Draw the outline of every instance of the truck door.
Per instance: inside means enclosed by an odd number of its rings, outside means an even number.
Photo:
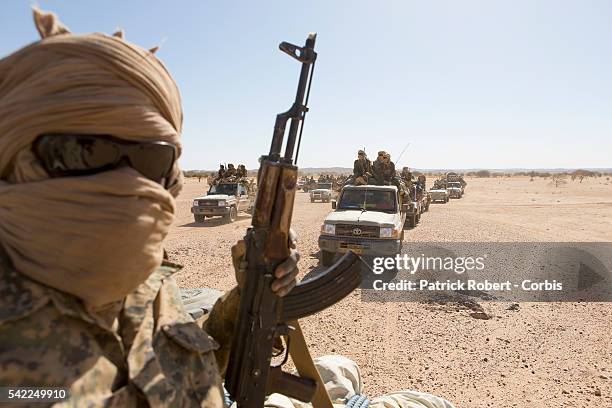
[[[238,210],[241,211],[246,211],[248,206],[248,198],[247,193],[245,188],[242,184],[238,184],[238,189],[237,187],[238,195]]]

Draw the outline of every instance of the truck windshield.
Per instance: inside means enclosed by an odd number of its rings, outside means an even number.
[[[237,184],[218,184],[220,185],[215,185],[211,186],[208,192],[209,195],[214,194],[236,195],[237,189]]]
[[[343,192],[338,204],[337,209],[344,210],[358,209],[362,210],[386,212],[392,213],[396,212],[396,204],[395,193],[392,191],[363,189],[356,189],[354,190],[346,190]]]
[[[461,187],[460,183],[458,182],[451,182],[450,184],[449,182],[449,187]]]
[[[318,183],[317,188],[320,189],[332,189],[332,184],[330,183]]]

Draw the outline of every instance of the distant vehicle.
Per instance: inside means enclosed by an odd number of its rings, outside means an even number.
[[[463,193],[463,189],[461,183],[457,181],[455,182],[448,182],[447,185],[447,190],[450,198],[458,198],[458,199],[462,198]]]
[[[432,188],[429,192],[431,199],[432,202],[438,202],[447,203],[449,200],[449,194],[447,190],[448,189],[434,189]]]
[[[462,176],[461,176],[454,172],[450,172],[446,173],[445,178],[447,182],[459,182],[461,187],[462,193],[463,194],[464,194],[467,183]]]
[[[332,207],[334,211],[327,215],[322,226],[318,244],[321,251],[321,263],[325,266],[331,265],[336,255],[350,251],[362,255],[371,255],[382,256],[399,254],[404,236],[404,225],[410,204],[402,204],[396,186],[382,186],[364,185],[360,186],[348,185],[341,190],[338,201],[332,201]]]
[[[301,178],[297,181],[296,188],[298,191],[302,189],[308,182],[308,180],[303,178]]]
[[[241,211],[249,212],[252,208],[255,200],[255,193],[250,193],[244,184],[235,182],[222,183],[216,185],[212,185],[208,191],[207,195],[195,198],[192,204],[191,212],[194,214],[195,223],[203,222],[207,217],[212,217],[221,216],[227,222],[234,222],[237,218],[238,212]]]
[[[304,192],[307,193],[311,190],[317,188],[317,184],[315,181],[307,180],[306,180],[304,184],[301,187]]]
[[[324,202],[330,202],[332,197],[332,192],[333,184],[330,182],[322,182],[317,184],[316,188],[310,191],[310,198],[311,202],[319,201]]]

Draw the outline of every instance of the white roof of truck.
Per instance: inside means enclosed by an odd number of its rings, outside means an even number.
[[[372,190],[376,190],[397,191],[397,187],[393,185],[358,185],[360,186],[354,185],[348,185],[343,188],[344,189],[348,189],[367,190],[365,189]]]

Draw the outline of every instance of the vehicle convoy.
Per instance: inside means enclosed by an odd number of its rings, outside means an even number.
[[[438,202],[447,203],[449,200],[449,194],[447,189],[437,188],[433,188],[431,189],[430,189],[429,193],[431,197],[431,202]]]
[[[227,222],[232,222],[236,220],[239,211],[251,212],[255,199],[255,193],[249,192],[247,186],[242,183],[234,182],[222,182],[211,186],[207,194],[203,196],[195,198],[192,204],[191,211],[194,215],[195,222],[203,222],[208,217],[221,216]]]
[[[404,235],[404,226],[406,219],[406,214],[411,204],[402,204],[396,186],[353,185],[347,185],[341,191],[337,201],[332,201],[333,211],[326,217],[322,226],[318,244],[321,251],[321,263],[325,266],[331,265],[336,255],[352,251],[360,255],[373,255],[377,256],[394,255],[400,252]]]
[[[447,185],[447,190],[450,198],[458,198],[458,199],[462,198],[463,192],[463,190],[460,182],[456,181],[452,181],[454,182],[448,182]]]
[[[324,202],[330,202],[332,197],[332,190],[333,186],[331,182],[318,182],[316,188],[310,190],[310,198],[311,202],[319,201]]]

